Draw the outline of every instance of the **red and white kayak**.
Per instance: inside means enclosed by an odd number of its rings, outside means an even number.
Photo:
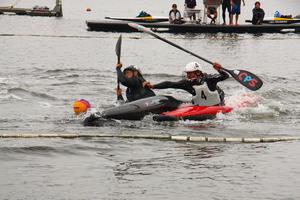
[[[152,120],[159,121],[168,121],[187,120],[204,120],[211,119],[215,118],[218,113],[228,113],[232,111],[233,109],[232,107],[224,106],[196,106],[190,105],[192,106],[181,107],[177,109],[168,112],[164,112],[159,115],[154,116]]]

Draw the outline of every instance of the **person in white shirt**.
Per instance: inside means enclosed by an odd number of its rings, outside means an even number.
[[[178,5],[174,4],[173,3],[172,8],[169,13],[169,22],[172,24],[180,24],[182,23],[181,18],[181,14],[179,10],[178,11],[177,6]]]

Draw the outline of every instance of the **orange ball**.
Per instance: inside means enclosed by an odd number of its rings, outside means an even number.
[[[74,112],[76,115],[80,115],[79,114],[87,112],[88,109],[92,107],[91,106],[89,102],[87,100],[81,99],[82,100],[75,101],[73,107]]]

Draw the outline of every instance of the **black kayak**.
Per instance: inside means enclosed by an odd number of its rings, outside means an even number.
[[[83,126],[100,126],[104,123],[112,119],[123,120],[140,120],[150,113],[155,114],[159,114],[164,112],[173,110],[179,107],[182,103],[182,102],[170,96],[153,96],[155,97],[150,97],[123,104],[122,105],[111,108],[105,110],[101,113],[93,113],[89,116],[84,119]]]

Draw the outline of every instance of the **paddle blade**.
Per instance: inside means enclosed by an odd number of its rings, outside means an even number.
[[[121,51],[122,36],[123,35],[120,35],[116,44],[115,51],[118,58],[118,63],[120,63]]]
[[[255,91],[261,88],[263,84],[263,81],[258,77],[254,74],[245,70],[230,70],[222,68],[224,70],[230,74],[234,79],[244,86],[253,91]]]

